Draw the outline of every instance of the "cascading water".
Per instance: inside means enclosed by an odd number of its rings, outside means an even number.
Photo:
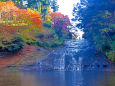
[[[39,62],[38,60],[37,66],[38,70],[79,70],[77,71],[84,70],[91,70],[96,69],[105,68],[109,66],[109,63],[104,55],[98,52],[98,56],[96,56],[95,51],[95,50],[94,46],[90,44],[87,40],[70,40],[72,41],[67,41],[64,43],[64,47],[59,49],[54,50],[42,59]]]

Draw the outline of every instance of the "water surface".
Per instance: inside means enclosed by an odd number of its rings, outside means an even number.
[[[115,72],[105,71],[42,71],[40,72],[33,71],[29,72],[0,72],[0,86],[115,86]]]

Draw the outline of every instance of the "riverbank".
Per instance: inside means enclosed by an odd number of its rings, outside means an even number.
[[[103,70],[107,69],[109,71],[115,71],[115,64],[110,62],[104,54],[95,50],[96,49],[92,46],[90,46],[90,43],[88,41],[84,40],[69,40],[71,41],[67,41],[62,45],[64,45],[63,47],[59,47],[56,49],[57,48],[49,49],[43,48],[36,46],[30,45],[26,45],[26,46],[22,51],[18,53],[13,55],[0,58],[0,69],[4,70],[2,71],[7,71],[11,70],[16,71],[21,71],[26,70],[24,71],[36,70],[40,69],[40,70],[44,69],[44,68],[48,70],[52,70],[56,68],[60,69],[61,68],[65,70],[66,70],[67,67],[69,71],[70,70],[76,69],[75,70],[81,69],[82,70],[86,69],[91,70],[95,69],[100,70],[100,69]],[[46,58],[43,60],[39,60],[43,58]]]
[[[7,69],[14,68],[12,69],[19,68],[21,67],[22,68],[21,66],[28,65],[35,63],[36,61],[40,59],[45,55],[47,55],[48,52],[50,52],[50,50],[36,46],[26,45],[26,46],[23,50],[18,53],[12,55],[2,56],[0,58],[0,67],[1,71],[3,69]]]

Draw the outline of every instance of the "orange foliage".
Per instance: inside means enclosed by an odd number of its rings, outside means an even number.
[[[7,26],[0,26],[0,32],[4,32],[2,31],[4,30],[10,33],[11,34],[13,34],[17,31],[12,28],[13,27]]]
[[[20,18],[22,19],[21,22],[23,21],[24,23],[28,23],[28,25],[39,29],[41,32],[42,30],[42,23],[41,25],[42,21],[40,18],[41,18],[41,17],[38,12],[33,12],[23,9],[19,9],[16,11],[16,15]]]
[[[30,11],[29,11],[25,9],[20,9],[14,5],[14,3],[10,1],[6,1],[8,2],[0,2],[0,7],[1,11],[0,9],[1,16],[3,12],[3,15],[1,19],[7,20],[5,19],[9,20],[7,19],[11,18],[15,16],[16,18],[17,19],[13,21],[17,21],[16,22],[20,20],[21,20],[21,23],[30,23],[28,24],[32,23],[32,26],[34,26],[38,28],[39,29],[43,26],[41,24],[42,22],[40,18],[41,17],[38,12],[32,11],[34,12]],[[5,11],[5,15],[4,13]]]
[[[55,23],[58,21],[56,20],[60,18],[61,19],[65,16],[59,12],[52,12],[51,15],[51,20]]]
[[[42,31],[43,27],[42,29],[42,24],[41,15],[39,15],[39,12],[32,10],[28,8],[29,9],[21,9],[15,6],[15,5],[12,1],[2,2],[0,0],[0,40],[2,41],[3,38],[7,40],[8,41],[16,35],[20,35],[20,36],[25,39],[22,40],[25,40],[29,38],[31,39],[35,38],[34,37],[33,33],[34,34],[36,30],[38,31]],[[9,37],[8,39],[6,35],[6,33]]]
[[[69,31],[67,30],[69,30],[67,26],[71,26],[70,20],[69,20],[68,16],[64,15],[59,12],[52,12],[51,15],[51,19],[53,23],[54,28],[55,26],[56,32],[63,32],[64,33]]]
[[[2,4],[4,3],[0,2],[0,7],[4,5]]]

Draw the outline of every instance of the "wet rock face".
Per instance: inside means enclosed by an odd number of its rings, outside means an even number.
[[[88,41],[84,40],[73,40],[71,41],[67,41],[64,43],[64,47],[53,51],[51,52],[36,64],[39,71],[40,70],[93,70],[105,68],[109,67],[109,64],[105,56],[98,52],[98,58],[97,55],[95,53],[95,49],[93,45],[91,45]]]

